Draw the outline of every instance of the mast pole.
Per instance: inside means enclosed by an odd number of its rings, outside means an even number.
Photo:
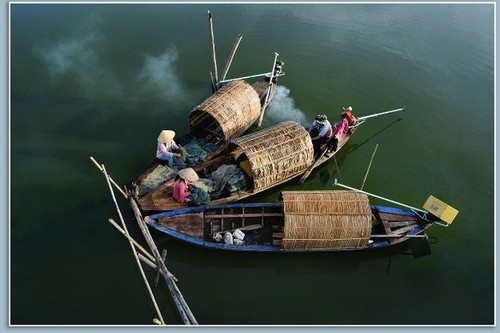
[[[216,48],[214,35],[213,22],[212,15],[210,11],[208,11],[209,24],[211,40],[212,49],[212,53],[214,69],[214,75],[216,90],[218,87],[218,83],[219,85],[218,78],[218,71],[216,57]]]

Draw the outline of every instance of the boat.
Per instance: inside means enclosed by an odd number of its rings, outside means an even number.
[[[203,169],[195,169],[200,179],[194,186],[201,188],[207,185],[212,188],[207,190],[211,197],[209,205],[213,205],[237,201],[281,184],[304,173],[314,162],[314,155],[312,142],[308,131],[299,123],[292,121],[286,121],[262,130],[230,140],[224,152],[203,164]],[[172,195],[174,181],[172,179],[145,195],[136,197],[139,206],[144,212],[173,210],[189,206],[189,203],[181,203],[175,200]]]
[[[358,126],[370,118],[404,110],[401,108],[365,116],[359,117],[357,122],[344,137],[339,140],[336,151],[328,155],[322,154],[318,157],[314,157],[314,150],[311,138],[307,130],[297,122],[291,121],[286,121],[265,129],[230,140],[223,151],[218,155],[211,158],[206,162],[194,168],[200,178],[209,179],[224,165],[227,167],[232,166],[242,171],[242,176],[246,181],[247,186],[243,188],[236,188],[222,195],[210,193],[210,204],[213,205],[238,201],[260,192],[267,190],[291,180],[296,177],[302,176],[301,180],[305,179],[312,170],[330,159],[342,148],[352,135]],[[142,211],[146,212],[174,210],[188,206],[188,204],[177,202],[173,197],[173,175],[170,179],[155,189],[143,195],[138,191],[134,191],[138,204]],[[199,182],[196,186],[204,187]]]
[[[278,59],[279,53],[274,54],[273,66],[270,72],[229,79],[225,79],[235,53],[241,39],[241,34],[237,40],[220,80],[217,74],[217,67],[215,66],[216,75],[212,79],[212,86],[213,94],[207,98],[190,112],[188,131],[183,135],[175,138],[175,142],[185,148],[187,155],[186,167],[202,169],[204,164],[222,151],[229,140],[241,136],[253,125],[260,126],[266,109],[271,102],[274,95],[279,77],[286,75],[283,71],[283,62]],[[174,177],[179,168],[175,166],[169,167],[155,158],[140,174],[132,184],[132,190],[137,197],[147,194]],[[217,63],[214,54],[214,65]],[[211,23],[211,15],[209,11],[209,18]],[[189,153],[193,150],[197,153]],[[251,79],[256,81],[251,83]]]
[[[220,250],[254,252],[322,252],[354,251],[384,248],[401,243],[411,238],[426,237],[425,232],[432,224],[450,225],[459,212],[431,195],[424,205],[425,210],[409,206],[402,208],[388,206],[370,205],[367,192],[348,190],[312,191],[282,191],[279,202],[269,203],[236,203],[206,206],[190,207],[145,216],[144,220],[150,227],[178,240],[203,248]]]
[[[358,127],[362,124],[368,119],[396,112],[405,111],[405,107],[386,111],[356,118],[356,121],[353,125],[349,126],[348,132],[338,140],[337,146],[336,150],[330,152],[328,149],[323,149],[323,151],[315,156],[314,162],[302,176],[299,181],[299,183],[303,183],[306,179],[312,172],[312,171],[330,160],[347,142]]]

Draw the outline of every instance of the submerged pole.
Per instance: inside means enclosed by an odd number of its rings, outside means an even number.
[[[216,90],[218,87],[218,83],[219,85],[218,78],[218,71],[216,57],[216,49],[214,33],[212,15],[210,11],[208,11],[209,24],[211,40],[212,49],[212,53],[214,69],[214,75]]]

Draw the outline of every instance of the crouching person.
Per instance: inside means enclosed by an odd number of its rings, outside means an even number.
[[[181,203],[191,203],[197,205],[205,204],[210,201],[210,197],[208,193],[202,189],[196,186],[195,184],[199,179],[199,177],[195,171],[191,168],[186,168],[179,171],[174,182],[173,191],[173,196],[175,200]]]

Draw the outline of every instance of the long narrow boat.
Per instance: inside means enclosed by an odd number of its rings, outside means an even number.
[[[222,205],[191,207],[146,216],[145,220],[151,227],[172,237],[190,244],[210,249],[258,252],[286,252],[349,251],[382,248],[391,246],[415,237],[425,237],[424,233],[427,228],[436,223],[446,226],[452,223],[458,211],[431,196],[423,206],[428,210],[412,209],[403,209],[392,207],[370,205],[367,194],[348,190],[334,190],[330,191],[285,191],[281,193],[280,202],[272,203],[235,203]]]

